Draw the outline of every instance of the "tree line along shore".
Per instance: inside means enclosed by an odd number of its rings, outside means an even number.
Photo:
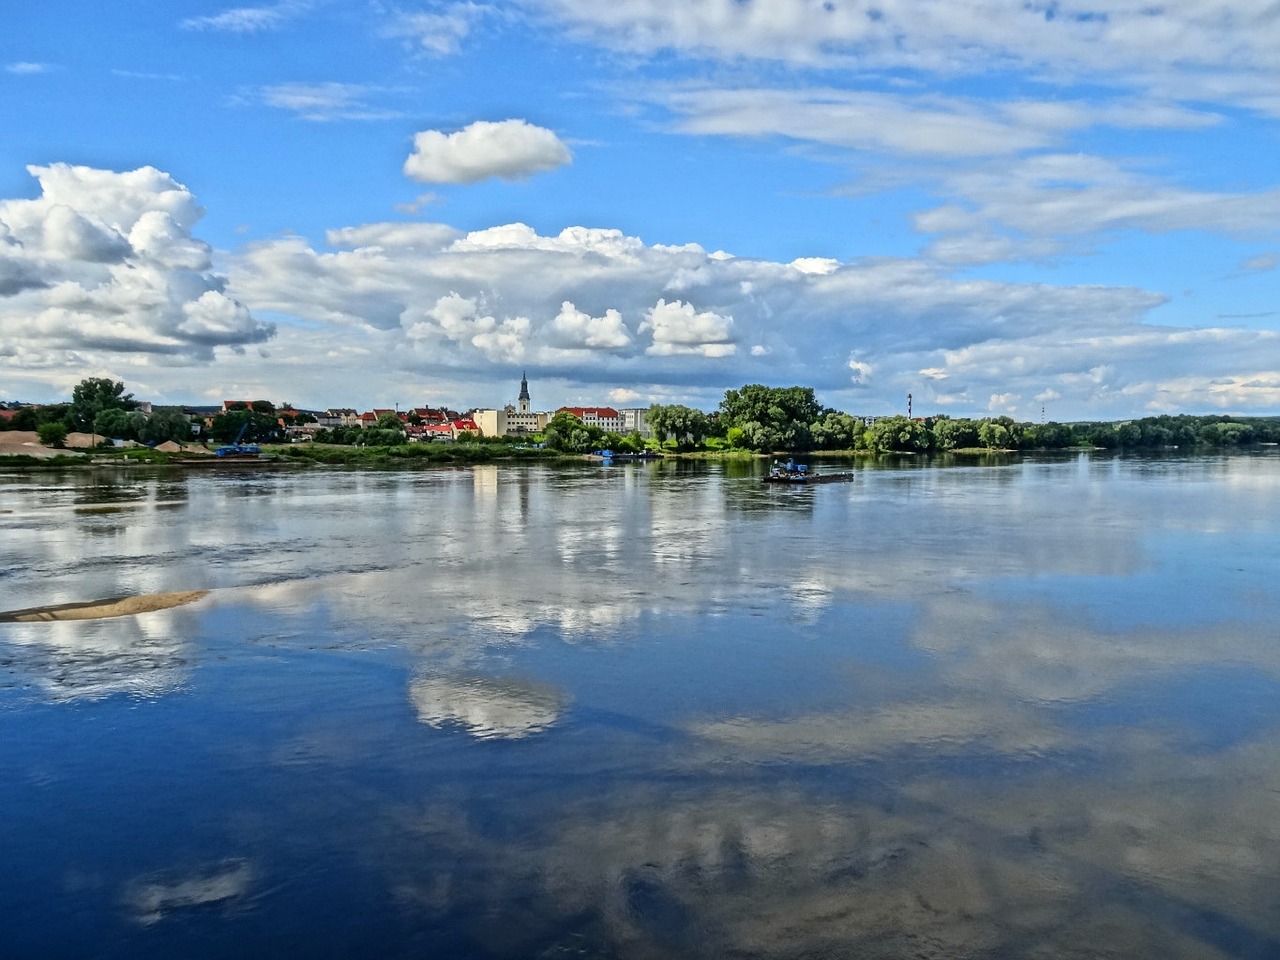
[[[268,450],[283,460],[334,464],[389,463],[453,463],[550,458],[609,450],[626,453],[655,452],[678,455],[745,455],[781,452],[938,453],[1089,449],[1137,450],[1180,449],[1226,449],[1280,443],[1280,417],[1246,417],[1227,415],[1161,415],[1123,421],[1021,422],[1010,417],[960,418],[945,415],[861,417],[822,406],[809,386],[775,387],[754,384],[728,390],[717,409],[709,413],[679,404],[650,406],[646,419],[651,436],[610,434],[566,412],[557,413],[540,434],[490,437],[464,432],[453,442],[409,443],[398,422],[386,417],[374,427],[320,430],[312,442],[275,445]],[[164,441],[191,442],[193,420],[177,408],[158,408],[145,415],[121,382],[92,377],[76,385],[70,403],[23,407],[0,423],[0,431],[35,430],[41,444],[58,449],[75,430],[104,439],[92,452],[137,461],[165,462],[182,457],[152,449]],[[213,442],[281,443],[288,424],[275,411],[246,408],[215,415],[205,431]],[[17,464],[32,459],[8,446],[0,463]],[[112,439],[133,440],[146,446],[126,451],[111,444]],[[82,455],[42,462],[80,462]]]

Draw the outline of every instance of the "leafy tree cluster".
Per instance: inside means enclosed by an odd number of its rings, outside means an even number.
[[[73,388],[72,399],[68,416],[68,428],[87,432],[95,432],[94,427],[97,417],[107,411],[135,411],[139,405],[131,393],[126,393],[123,382],[102,378],[85,378]]]
[[[280,442],[284,439],[283,430],[275,416],[253,410],[240,405],[214,417],[210,427],[210,437],[220,443],[231,443],[238,437],[242,443]]]
[[[385,447],[402,445],[408,441],[401,422],[397,418],[395,425],[391,425],[387,414],[377,420],[377,425],[371,427],[349,426],[318,430],[312,438],[317,443],[347,446],[376,446]]]
[[[74,387],[71,403],[19,408],[13,417],[0,425],[0,429],[41,431],[42,441],[49,445],[63,445],[68,432],[76,431],[94,434],[105,439],[120,439],[154,443],[170,440],[189,440],[191,435],[191,420],[177,408],[159,408],[148,417],[137,410],[139,404],[125,389],[123,383],[105,378],[86,378]],[[51,443],[56,436],[58,443]]]
[[[631,452],[640,452],[646,447],[639,433],[634,431],[626,436],[605,431],[600,428],[585,424],[576,416],[565,410],[554,415],[548,423],[543,435],[543,441],[546,447],[557,451],[583,453],[604,449]]]
[[[646,421],[651,431],[660,444],[665,444],[669,439],[673,441],[678,451],[687,451],[697,449],[702,446],[703,442],[714,430],[714,425],[704,412],[682,405],[663,405],[653,404],[646,413]]]
[[[1007,416],[977,420],[934,417],[912,420],[902,416],[881,418],[863,432],[858,447],[871,452],[942,452],[959,449],[1024,450],[1069,449],[1075,447],[1133,450],[1170,448],[1225,448],[1265,442],[1280,442],[1280,418],[1239,418],[1224,416],[1167,415],[1122,422],[1041,423],[1017,422]]]
[[[824,410],[817,402],[813,388],[796,386],[781,388],[753,384],[727,391],[720,405],[718,419],[732,445],[759,451],[778,450],[803,450],[813,447],[813,426],[830,411]]]
[[[967,449],[1009,450],[1066,449],[1084,447],[1139,450],[1174,447],[1227,448],[1257,443],[1280,443],[1280,417],[1164,416],[1122,422],[1041,423],[1019,422],[1007,416],[977,419],[942,417],[910,418],[903,416],[881,417],[869,427],[859,418],[819,405],[812,388],[794,386],[782,388],[753,384],[727,391],[718,411],[710,416],[680,405],[653,405],[646,416],[656,439],[683,452],[708,446],[738,448],[764,452],[776,450],[855,449],[874,453],[897,452],[942,452]]]

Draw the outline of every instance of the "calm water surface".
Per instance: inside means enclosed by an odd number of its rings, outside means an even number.
[[[533,466],[404,473],[359,472],[0,474],[0,610],[162,591],[211,590],[194,605],[114,620],[0,625],[0,956],[65,957],[667,958],[672,957],[1280,957],[1280,454],[1142,460],[1091,456],[959,466],[905,462],[859,467],[854,482],[803,489],[767,489],[742,466],[664,463],[557,469]]]

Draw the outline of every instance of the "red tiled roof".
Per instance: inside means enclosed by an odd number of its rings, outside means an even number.
[[[617,418],[621,416],[615,408],[605,407],[562,407],[556,412],[568,412],[580,419],[582,419],[589,415],[598,419]]]

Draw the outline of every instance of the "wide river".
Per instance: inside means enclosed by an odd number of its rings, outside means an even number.
[[[806,488],[765,487],[759,463],[481,467],[423,472],[113,470],[0,474],[0,611],[168,591],[209,590],[200,601],[163,611],[70,622],[0,622],[0,956],[19,958],[892,958],[1280,958],[1280,451],[1222,457],[1126,458],[1096,454],[951,465],[906,460],[856,465],[852,481]]]

